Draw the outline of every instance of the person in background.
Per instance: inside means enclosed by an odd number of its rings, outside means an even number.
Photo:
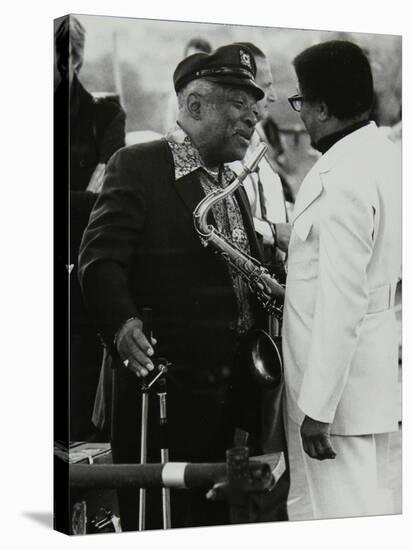
[[[112,154],[125,145],[125,114],[119,103],[110,98],[94,98],[82,85],[79,79],[79,73],[82,67],[85,43],[85,30],[81,23],[74,16],[66,16],[58,26],[55,33],[55,131],[57,137],[65,124],[69,133],[69,143],[56,142],[56,155],[64,147],[60,154],[69,156],[69,171],[67,175],[65,162],[56,163],[56,185],[64,185],[68,180],[70,192],[69,234],[70,242],[70,257],[67,263],[71,267],[70,282],[70,323],[71,357],[70,379],[71,395],[71,440],[87,440],[93,433],[91,419],[101,357],[101,344],[89,315],[84,305],[78,281],[77,266],[77,259],[81,238],[88,221],[90,213],[101,187],[106,164]],[[64,119],[69,108],[69,124]]]
[[[203,53],[210,54],[212,50],[211,44],[205,39],[200,37],[196,37],[189,40],[184,49],[183,59],[188,57],[197,53]],[[164,131],[167,132],[175,125],[177,119],[178,107],[175,93],[171,92],[167,99],[164,122]]]
[[[212,52],[212,48],[210,42],[205,39],[199,37],[195,37],[190,40],[186,45],[184,54],[183,58],[185,58],[196,53],[208,53],[208,54]]]
[[[288,99],[292,108],[299,113],[315,147],[322,155],[303,181],[295,203],[289,252],[283,326],[283,350],[286,392],[286,420],[291,482],[288,511],[290,519],[310,519],[376,515],[393,512],[393,503],[387,477],[389,433],[398,430],[398,343],[394,305],[396,284],[401,271],[401,162],[399,152],[369,118],[373,100],[373,79],[368,59],[359,47],[348,41],[330,41],[313,46],[300,53],[293,62],[299,86],[299,92]]]
[[[263,246],[265,261],[281,282],[285,282],[284,262],[288,247],[290,235],[290,225],[287,220],[287,212],[281,179],[274,169],[273,164],[268,161],[269,153],[262,161],[257,172],[246,179],[244,185],[251,207],[255,229]],[[256,82],[265,91],[265,96],[258,104],[259,120],[245,159],[251,154],[262,141],[270,147],[263,130],[263,125],[269,116],[270,107],[277,99],[270,66],[264,53],[256,46],[250,43],[238,43],[242,45],[248,47],[255,57],[257,69]],[[241,162],[233,163],[233,170],[239,174],[242,168]]]
[[[102,184],[104,169],[107,162],[112,154],[124,145],[125,135],[125,113],[115,97],[100,97],[96,98],[85,89],[78,78],[83,62],[86,34],[85,30],[81,23],[74,16],[67,16],[58,27],[55,34],[55,49],[57,72],[58,77],[55,90],[55,101],[58,102],[63,95],[62,105],[66,105],[66,94],[69,94],[70,108],[70,189],[74,191],[88,191],[92,193],[99,193]]]

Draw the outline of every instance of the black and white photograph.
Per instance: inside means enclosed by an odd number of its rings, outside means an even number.
[[[408,34],[405,13],[396,0],[389,6],[351,2],[334,6],[321,0],[283,5],[177,1],[170,5],[157,0],[145,6],[88,1],[33,7],[10,6],[3,31],[5,143],[3,168],[6,196],[3,202],[3,386],[2,514],[7,532],[6,547],[66,548],[65,544],[157,548],[287,547],[292,548],[407,547],[409,435],[408,418],[408,229]]]
[[[64,266],[69,277],[67,371],[56,379],[55,458],[55,528],[69,534],[80,534],[401,514],[401,243],[402,40],[401,36],[161,21],[70,14],[55,21],[55,86],[54,91],[55,181],[70,191],[55,196],[56,229],[69,244],[67,255],[56,255],[56,273]],[[65,475],[69,478],[68,490],[60,492]]]

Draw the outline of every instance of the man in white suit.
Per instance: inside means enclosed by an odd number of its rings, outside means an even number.
[[[361,48],[347,41],[333,41],[316,45],[299,54],[294,61],[300,92],[288,100],[299,113],[314,145],[322,154],[303,182],[295,204],[288,262],[283,331],[283,345],[286,392],[286,418],[291,481],[288,509],[290,519],[328,518],[388,513],[392,511],[391,495],[386,484],[389,433],[398,429],[397,398],[398,353],[394,307],[395,288],[401,269],[401,165],[399,153],[368,118],[373,96],[373,83],[369,63]]]

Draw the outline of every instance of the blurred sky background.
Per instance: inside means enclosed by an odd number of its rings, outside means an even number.
[[[300,51],[313,44],[332,39],[349,39],[367,50],[371,60],[378,102],[378,122],[382,125],[392,125],[399,121],[401,114],[401,36],[388,35],[288,29],[163,21],[97,16],[77,15],[86,30],[86,40],[84,64],[79,77],[90,92],[122,92],[122,102],[127,114],[127,131],[148,130],[163,133],[165,113],[170,95],[173,91],[172,76],[177,63],[182,59],[186,43],[193,37],[206,38],[214,48],[236,41],[252,42],[264,51],[272,66],[278,99],[270,113],[280,126],[301,125],[299,116],[290,109],[286,98],[295,93],[296,83],[291,62]]]

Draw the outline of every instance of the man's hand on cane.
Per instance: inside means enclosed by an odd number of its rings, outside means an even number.
[[[157,343],[156,338],[152,338],[150,343],[143,332],[143,323],[139,318],[128,319],[118,332],[116,339],[116,347],[123,364],[139,377],[144,377],[155,368],[151,358],[154,354],[153,346]]]
[[[336,457],[336,453],[332,445],[330,437],[330,424],[328,423],[318,421],[313,419],[306,415],[300,430],[304,450],[310,457],[318,460],[333,459]]]

